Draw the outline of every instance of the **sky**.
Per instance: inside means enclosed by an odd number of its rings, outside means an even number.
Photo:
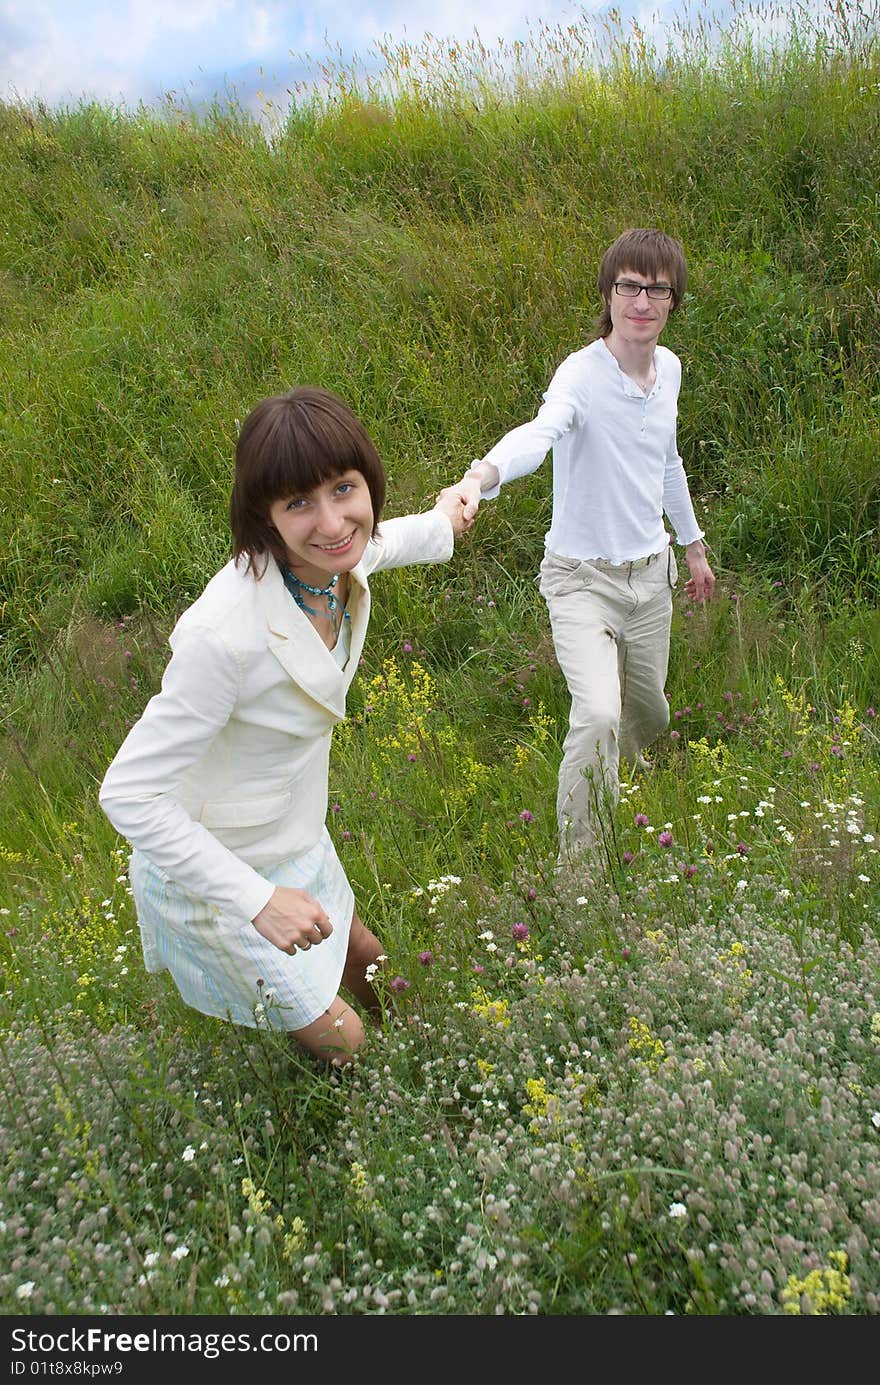
[[[84,98],[126,108],[161,105],[171,93],[181,104],[197,106],[234,90],[238,102],[255,110],[267,95],[289,104],[286,92],[316,79],[322,57],[358,61],[372,71],[382,65],[375,44],[384,40],[418,46],[426,31],[438,39],[453,38],[465,43],[476,32],[486,47],[527,37],[539,25],[565,26],[608,8],[608,0],[571,4],[547,0],[427,0],[324,0],[320,3],[283,0],[0,0],[0,100],[75,106]],[[624,16],[638,15],[644,25],[673,12],[687,0],[617,0]]]

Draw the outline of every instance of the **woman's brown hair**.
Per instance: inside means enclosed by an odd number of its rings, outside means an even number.
[[[361,421],[337,395],[323,388],[302,385],[279,395],[265,398],[250,411],[241,428],[235,453],[235,477],[229,506],[235,560],[246,554],[248,567],[259,577],[266,566],[256,560],[271,555],[283,563],[286,553],[284,542],[269,520],[269,509],[276,500],[306,494],[328,479],[356,469],[364,476],[371,497],[375,530],[385,498],[386,482],[384,468],[374,445]]]

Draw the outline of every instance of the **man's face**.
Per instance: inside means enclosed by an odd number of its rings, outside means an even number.
[[[651,298],[643,291],[634,297],[621,295],[617,288],[612,285],[609,302],[609,308],[612,324],[612,333],[620,340],[632,344],[648,345],[656,342],[665,326],[674,302],[672,295],[665,299]],[[673,281],[669,273],[660,273],[656,279],[644,275],[634,270],[622,269],[616,277],[616,284],[636,284],[642,286],[653,284],[671,286]]]

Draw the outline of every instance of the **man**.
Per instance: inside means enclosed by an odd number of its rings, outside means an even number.
[[[597,279],[603,302],[595,339],[560,364],[534,420],[513,429],[469,469],[458,488],[465,500],[465,518],[473,517],[481,498],[493,499],[503,483],[534,471],[553,449],[553,510],[540,577],[540,590],[548,604],[555,650],[571,696],[570,718],[559,775],[557,811],[561,863],[569,862],[592,846],[597,836],[597,814],[606,798],[616,802],[620,754],[632,765],[642,763],[641,752],[669,723],[665,691],[676,562],[663,517],[669,517],[690,569],[684,592],[697,603],[710,599],[715,583],[694,511],[676,439],[677,405],[682,370],[677,356],[657,343],[669,317],[683,299],[687,273],[681,242],[655,229],[627,230],[604,252]]]

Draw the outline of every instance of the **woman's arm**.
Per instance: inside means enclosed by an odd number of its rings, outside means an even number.
[[[100,804],[117,831],[183,888],[219,907],[253,920],[273,894],[273,885],[246,864],[189,815],[176,796],[183,784],[185,772],[208,751],[232,713],[239,692],[240,670],[235,657],[215,632],[200,628],[181,636],[163,676],[161,691],[153,697],[127,737],[107,771],[99,792]]]

